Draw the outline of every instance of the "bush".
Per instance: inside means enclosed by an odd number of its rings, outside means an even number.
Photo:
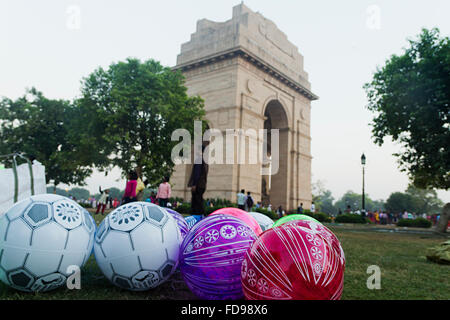
[[[78,203],[81,207],[88,209],[88,208],[92,208],[91,203],[87,203],[82,202]]]
[[[306,209],[307,210],[303,210],[302,214],[305,215],[309,216],[313,218],[322,223],[326,223],[331,222],[331,217],[325,213],[321,212],[312,213],[310,210]],[[288,215],[293,214],[297,214],[297,210],[291,210],[287,212]]]
[[[217,198],[211,199],[212,198],[208,198],[205,200],[205,204],[209,201],[213,203],[213,206],[232,207],[236,207],[237,205],[226,199]]]
[[[191,207],[190,203],[181,203],[173,210],[176,210],[178,213],[183,214],[190,214]]]
[[[170,199],[169,197],[169,202],[173,204],[173,203],[177,202],[178,203],[183,203],[184,201],[184,199],[179,197],[171,197]]]
[[[338,215],[335,220],[336,223],[359,223],[363,224],[367,223],[367,222],[366,218],[360,215],[356,214],[341,214],[343,215]]]
[[[311,217],[322,223],[327,222],[325,223],[331,222],[331,217],[327,215],[328,214],[322,212],[312,213],[308,210],[305,210],[303,214]]]
[[[432,225],[432,223],[426,219],[422,218],[418,217],[420,218],[412,219],[401,219],[397,222],[397,226],[402,227],[409,227],[426,228],[430,228]]]

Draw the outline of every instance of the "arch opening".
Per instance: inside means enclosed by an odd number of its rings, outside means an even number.
[[[288,162],[288,136],[289,128],[287,115],[280,101],[271,99],[265,108],[264,113],[265,120],[264,127],[267,131],[267,135],[265,135],[263,143],[267,146],[267,151],[263,156],[264,162],[263,166],[266,171],[271,173],[268,175],[262,175],[261,182],[261,200],[264,207],[271,203],[273,210],[281,206],[285,211],[288,203],[288,170],[287,166]],[[271,130],[279,129],[279,137],[278,141],[273,141],[278,143],[278,148],[272,145],[272,139]],[[278,165],[273,162],[278,160]],[[279,154],[274,154],[276,152]]]

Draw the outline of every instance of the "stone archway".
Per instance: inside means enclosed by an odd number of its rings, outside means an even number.
[[[288,190],[287,186],[288,174],[288,137],[289,127],[287,115],[281,103],[277,100],[271,100],[266,104],[264,111],[264,127],[267,131],[267,141],[262,142],[267,144],[267,155],[270,155],[271,159],[277,159],[278,165],[269,164],[269,171],[272,175],[261,175],[261,202],[266,206],[270,203],[274,209],[282,206],[285,210],[288,206]],[[271,129],[279,129],[279,135],[278,148],[272,148],[271,141]],[[273,152],[279,152],[276,158],[273,153]],[[273,171],[277,169],[276,173]]]
[[[218,22],[202,19],[197,22],[197,28],[188,42],[182,44],[180,53],[177,58],[177,64],[173,69],[183,72],[188,94],[201,96],[205,102],[205,117],[211,127],[225,134],[230,130],[259,130],[265,127],[279,130],[279,166],[277,174],[262,179],[260,163],[236,163],[213,164],[209,166],[208,183],[205,198],[220,198],[235,202],[237,193],[241,190],[250,191],[255,201],[270,201],[274,209],[281,205],[286,210],[294,209],[302,202],[307,209],[312,202],[311,189],[311,154],[310,119],[311,101],[319,99],[311,90],[307,72],[303,68],[303,58],[298,49],[272,21],[242,4],[233,7],[232,18],[224,22]],[[173,194],[189,201],[190,195],[186,182],[190,173],[188,165],[178,165],[171,179]],[[250,148],[243,144],[246,153],[250,154]],[[261,143],[259,136],[256,143]]]

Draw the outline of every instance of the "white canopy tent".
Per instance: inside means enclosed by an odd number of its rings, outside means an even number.
[[[13,164],[12,168],[8,168],[0,167],[0,215],[4,213],[12,207],[15,203],[33,195],[46,193],[45,167],[42,164],[35,160],[31,162],[21,154],[13,154],[2,157],[9,157],[13,159]],[[18,166],[16,160],[17,156],[28,161]]]

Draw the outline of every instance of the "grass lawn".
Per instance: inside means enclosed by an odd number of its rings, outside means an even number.
[[[425,235],[390,233],[382,233],[368,230],[363,227],[353,230],[347,227],[329,226],[340,240],[346,256],[346,264],[344,289],[342,299],[370,300],[381,299],[446,299],[450,299],[450,266],[431,263],[426,260],[425,252],[428,247],[433,246],[445,240],[444,238],[430,235]],[[93,257],[91,257],[87,264],[82,270],[81,290],[69,290],[64,287],[48,293],[33,294],[19,292],[0,283],[0,299],[118,299],[122,300],[133,299],[196,299],[184,283],[179,272],[175,273],[169,281],[151,291],[136,293],[119,289],[104,278]],[[381,270],[381,290],[369,290],[366,286],[367,278],[371,275],[366,273],[369,265],[378,265]],[[102,216],[95,216],[97,223],[101,220]]]

